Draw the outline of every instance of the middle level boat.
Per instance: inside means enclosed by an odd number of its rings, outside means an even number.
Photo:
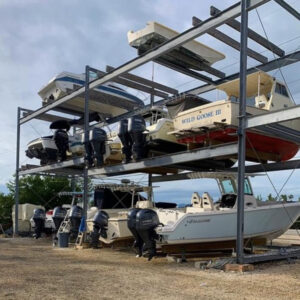
[[[168,133],[176,136],[178,142],[185,144],[193,148],[237,141],[237,133],[239,110],[239,79],[218,85],[217,89],[227,93],[226,99],[208,103],[201,103],[197,106],[177,113],[173,120],[174,122],[174,130]],[[300,119],[296,119],[278,124],[271,124],[247,130],[246,149],[246,159],[252,161],[264,162],[269,161],[285,161],[294,157],[298,153],[300,142]],[[246,112],[248,116],[253,116],[290,107],[295,106],[285,84],[281,82],[264,72],[257,72],[247,76],[247,93]]]

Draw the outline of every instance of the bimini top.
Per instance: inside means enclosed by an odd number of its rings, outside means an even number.
[[[176,64],[179,64],[188,68],[199,70],[201,70],[201,66],[202,65],[198,64],[202,62],[210,65],[216,62],[225,58],[223,54],[195,40],[191,40],[180,47],[172,50],[167,53],[162,55],[158,60],[164,59]],[[133,47],[138,49],[140,54],[177,36],[179,33],[163,25],[153,21],[148,22],[146,27],[142,29],[135,32],[130,30],[127,35],[129,44]]]
[[[260,94],[266,94],[270,93],[271,90],[275,79],[271,76],[264,72],[260,71],[251,74],[247,76],[247,97],[256,96],[258,93],[258,89]],[[234,79],[236,80],[233,80],[217,86],[217,89],[220,90],[224,91],[229,96],[239,97],[239,86],[240,80],[238,79]]]

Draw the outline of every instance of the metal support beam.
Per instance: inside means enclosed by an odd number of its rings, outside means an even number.
[[[17,235],[18,233],[18,215],[19,195],[19,164],[20,144],[20,123],[21,109],[19,106],[17,109],[17,132],[16,151],[16,165],[15,184],[15,196],[14,194],[15,200],[15,220],[14,235]]]
[[[165,98],[169,96],[169,94],[156,90],[152,90],[154,89],[150,87],[136,82],[122,77],[120,76],[121,77],[114,78],[112,81],[123,85],[128,87],[136,89],[147,93],[150,94],[154,92],[155,96]],[[103,76],[108,73],[99,70],[93,69],[91,70],[101,76]]]
[[[252,29],[248,28],[248,37],[264,47],[265,48],[271,51],[281,57],[285,55],[285,52],[280,48],[273,43],[268,40],[254,31]],[[241,24],[240,22],[234,19],[229,19],[225,24],[236,30],[240,33]],[[215,16],[220,13],[221,13],[221,10],[213,6],[211,6],[210,11],[211,16]]]
[[[217,29],[211,28],[207,33],[212,36],[240,52],[241,49],[241,44],[237,41],[222,32]],[[258,61],[262,63],[264,63],[268,62],[268,58],[255,51],[251,49],[247,48],[247,55]],[[193,26],[201,25],[202,21],[202,20],[194,16],[192,20],[193,22]]]
[[[299,20],[300,20],[300,13],[297,11],[291,6],[284,1],[282,0],[274,0],[275,2],[281,6],[296,18]]]
[[[139,83],[145,85],[157,90],[161,90],[161,91],[175,95],[179,93],[177,89],[171,88],[169,87],[154,81],[129,73],[125,73],[120,77]],[[106,66],[106,70],[107,72],[111,72],[116,69],[110,65]]]
[[[254,116],[247,117],[246,126],[247,129],[251,128],[265,125],[274,123],[278,123],[286,121],[289,121],[300,118],[300,105],[299,105],[291,107],[282,109],[281,110],[273,111],[267,113]]]
[[[199,80],[208,83],[213,84],[213,80],[212,78],[199,73],[190,69],[186,68],[182,66],[177,65],[169,61],[164,60],[160,58],[157,58],[155,61],[164,66],[174,70],[183,74]]]
[[[262,71],[267,72],[293,64],[300,61],[300,51],[296,51],[296,52],[289,54],[285,56],[268,62],[269,63],[259,65],[254,67],[247,70],[247,75],[251,74],[258,71]],[[185,93],[193,94],[196,95],[211,91],[215,89],[217,85],[233,80],[239,78],[239,73],[235,73],[223,79],[216,80],[213,84],[208,84],[197,87],[186,91]]]
[[[90,75],[89,77],[90,70],[89,66],[86,66],[85,71],[85,93],[84,114],[84,141],[85,147],[87,147],[89,142],[89,93]],[[88,154],[86,150],[85,153],[85,163],[83,177],[83,215],[86,221],[87,216],[88,196],[88,168],[89,164],[88,159]]]
[[[238,177],[237,184],[238,182],[237,197],[237,242],[236,246],[237,252],[237,263],[242,264],[244,259],[244,249],[243,251],[244,243],[244,190],[245,174],[246,140],[246,101],[247,73],[247,37],[248,23],[247,0],[241,0],[241,40],[240,63],[240,72],[239,93],[240,97],[239,108],[239,116],[238,139]]]
[[[241,13],[241,3],[238,3],[225,10],[219,15],[208,19],[196,27],[189,29],[173,38],[138,57],[128,62],[102,77],[91,82],[89,87],[92,89],[138,67],[148,62],[153,60],[177,47],[182,45],[192,40],[205,33],[211,28],[215,28],[225,23],[229,19],[239,17]],[[21,124],[25,123],[39,115],[51,110],[69,100],[84,93],[85,89],[83,86],[71,94],[61,98],[52,103],[37,110],[30,115],[21,119]],[[249,0],[248,10],[251,10],[270,1],[271,0]]]
[[[37,119],[48,122],[53,122],[57,120],[61,120],[72,121],[72,119],[56,115],[50,114],[44,114],[36,117],[36,119]],[[33,113],[33,110],[21,108],[22,112],[22,117],[25,117]]]
[[[236,143],[230,143],[211,147],[207,148],[202,148],[194,150],[160,156],[155,157],[146,159],[142,161],[125,164],[121,164],[91,169],[89,171],[89,176],[103,175],[107,175],[111,176],[119,174],[124,174],[130,172],[139,172],[145,169],[174,165],[186,162],[212,158],[220,156],[227,156],[237,154],[238,150]]]

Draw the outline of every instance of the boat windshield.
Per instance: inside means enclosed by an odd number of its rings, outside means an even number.
[[[235,181],[231,178],[226,179],[220,180],[221,190],[222,188],[222,194],[237,194],[237,187]],[[249,181],[248,178],[245,178],[244,190],[244,194],[251,195],[253,195],[252,189]]]

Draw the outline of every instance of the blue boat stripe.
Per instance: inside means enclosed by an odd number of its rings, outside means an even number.
[[[124,91],[122,91],[112,87],[101,85],[94,89],[97,90],[101,90],[117,94],[124,97],[129,98],[140,105],[144,105],[143,101],[137,97],[134,96]],[[80,85],[84,85],[86,81],[82,80],[73,78],[64,76],[66,77],[57,78],[53,81],[62,81],[76,83]]]

